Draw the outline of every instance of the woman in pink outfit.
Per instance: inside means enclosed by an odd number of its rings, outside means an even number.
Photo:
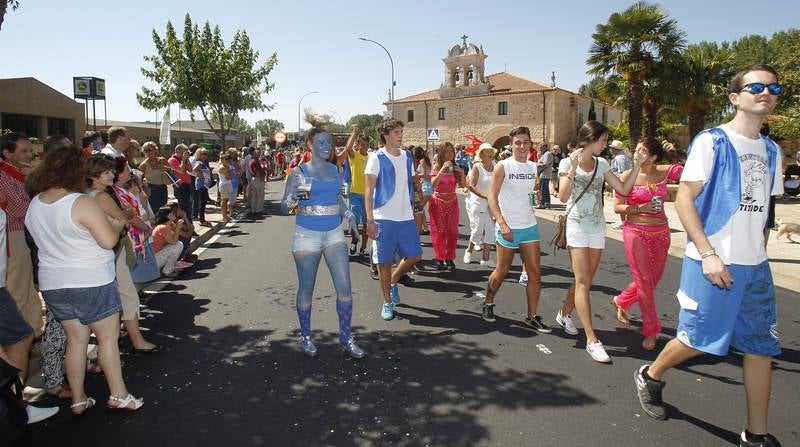
[[[639,304],[642,317],[643,348],[647,350],[655,349],[656,337],[662,326],[656,310],[655,289],[663,274],[670,244],[670,230],[663,205],[667,197],[667,181],[679,182],[683,167],[677,164],[669,165],[657,165],[664,154],[663,146],[656,141],[639,143],[639,147],[643,147],[648,155],[646,160],[642,165],[634,186],[627,196],[616,194],[615,212],[626,217],[623,228],[623,240],[633,279],[626,289],[612,300],[619,322],[628,327],[630,323],[626,313],[635,304]],[[623,181],[630,175],[632,171],[627,171],[621,175]]]
[[[456,189],[457,185],[464,188],[465,176],[464,170],[454,165],[455,151],[452,143],[446,142],[440,148],[431,173],[431,181],[434,191],[429,203],[430,225],[430,232],[432,244],[438,263],[438,270],[455,270],[454,262],[458,237],[459,205]]]

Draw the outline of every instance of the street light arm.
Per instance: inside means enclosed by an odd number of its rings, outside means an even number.
[[[392,117],[394,117],[394,87],[396,86],[393,59],[390,53],[387,48],[378,42],[373,40],[362,37],[357,38],[363,41],[371,42],[381,47],[386,53],[390,60],[392,81],[391,103],[392,107]]]

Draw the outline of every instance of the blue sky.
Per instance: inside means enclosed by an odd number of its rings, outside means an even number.
[[[236,29],[247,29],[254,47],[260,50],[263,57],[277,51],[279,61],[270,78],[277,86],[264,102],[276,104],[272,112],[242,113],[251,122],[265,117],[282,120],[290,131],[297,128],[297,102],[304,93],[315,90],[320,93],[307,97],[302,104],[345,121],[355,113],[382,113],[390,83],[390,67],[386,54],[376,45],[356,40],[362,36],[381,42],[392,54],[395,63],[396,99],[440,87],[443,76],[442,57],[466,32],[470,42],[483,46],[487,54],[487,74],[505,70],[534,80],[549,82],[551,70],[556,72],[558,87],[574,90],[587,81],[585,60],[595,26],[634,2],[617,0],[595,1],[429,1],[425,2],[339,1],[306,1],[174,0],[101,1],[21,0],[20,10],[8,14],[0,34],[0,46],[3,50],[0,78],[33,76],[71,97],[73,76],[86,75],[106,78],[109,119],[130,121],[155,120],[156,113],[139,108],[134,95],[147,81],[140,73],[144,55],[155,53],[150,33],[154,27],[162,36],[168,19],[181,31],[185,13],[189,12],[194,20],[219,25],[228,43]],[[717,0],[675,0],[660,2],[686,33],[690,42],[733,40],[746,34],[769,34],[800,25],[800,11],[795,0],[764,0],[750,3],[750,10],[740,2]],[[172,114],[174,120],[178,109],[173,107]]]

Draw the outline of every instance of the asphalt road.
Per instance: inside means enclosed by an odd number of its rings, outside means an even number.
[[[420,273],[413,284],[399,288],[403,301],[393,322],[380,320],[378,283],[369,278],[367,265],[351,262],[354,297],[354,332],[368,357],[354,362],[338,350],[334,291],[326,266],[320,269],[314,301],[313,327],[320,354],[315,359],[302,355],[296,343],[298,332],[294,308],[295,268],[289,251],[294,219],[278,215],[273,203],[266,218],[239,221],[209,243],[194,271],[172,281],[150,301],[145,322],[149,338],[166,346],[166,352],[146,357],[124,356],[126,381],[132,392],[145,397],[145,407],[136,414],[108,414],[100,405],[78,421],[69,416],[66,401],[59,416],[33,426],[34,445],[129,446],[154,445],[219,446],[341,446],[386,445],[476,446],[603,445],[626,446],[713,446],[734,444],[744,426],[745,411],[740,355],[699,358],[666,375],[665,399],[672,405],[668,422],[653,421],[641,412],[632,387],[633,370],[657,355],[641,349],[639,329],[618,327],[609,300],[631,280],[621,243],[610,239],[592,291],[594,322],[614,364],[595,364],[586,353],[584,340],[556,331],[548,336],[535,333],[522,323],[525,313],[523,289],[517,282],[520,261],[498,294],[495,325],[480,320],[480,305],[489,270],[472,263],[451,274]],[[800,368],[800,297],[797,292],[778,290],[779,321],[784,351],[776,360],[770,418],[772,432],[786,445],[800,445],[796,408]],[[540,312],[551,324],[572,277],[566,253],[555,255],[545,244],[542,256],[543,285]],[[673,335],[678,307],[674,297],[680,274],[680,259],[671,258],[656,297],[665,328],[658,349]],[[108,395],[102,376],[87,377],[87,390],[103,404]],[[284,184],[269,182],[267,200],[275,202]],[[466,218],[463,212],[459,258],[466,243]],[[433,257],[428,237],[423,238],[427,263]],[[553,224],[541,222],[543,236],[552,234]]]

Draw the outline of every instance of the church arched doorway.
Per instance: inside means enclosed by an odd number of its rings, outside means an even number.
[[[499,149],[497,150],[502,150],[504,146],[508,145],[510,144],[510,140],[509,136],[506,135],[499,138],[495,140],[492,144],[493,147]]]

